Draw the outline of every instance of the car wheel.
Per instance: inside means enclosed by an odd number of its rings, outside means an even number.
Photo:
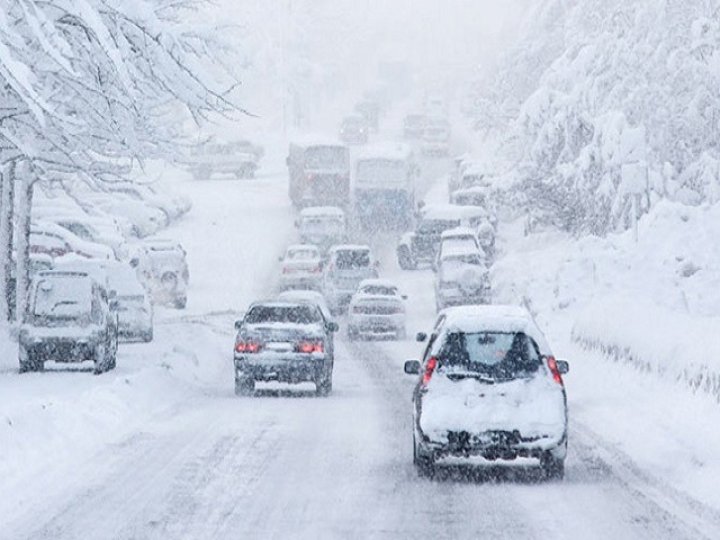
[[[36,358],[28,352],[26,348],[21,346],[19,349],[19,373],[23,373],[35,371],[42,371],[44,367],[42,360]]]
[[[546,479],[551,480],[563,480],[565,471],[564,459],[559,459],[555,457],[550,453],[546,453],[541,459],[540,465]]]
[[[321,397],[325,397],[329,396],[332,392],[332,373],[324,376],[316,382],[316,395]]]
[[[413,435],[413,463],[419,476],[425,478],[433,478],[435,471],[434,461],[432,457],[422,454],[418,447],[415,435]]]
[[[151,329],[143,333],[141,338],[143,342],[151,342],[153,339],[153,330]]]
[[[94,366],[94,374],[98,375],[103,373],[109,369],[109,357],[107,344],[103,343],[97,346],[95,351]]]
[[[235,395],[245,397],[252,395],[255,389],[255,382],[253,379],[245,378],[236,379],[235,384]]]
[[[110,356],[107,365],[108,370],[112,370],[116,368],[117,358],[117,350],[115,350]]]

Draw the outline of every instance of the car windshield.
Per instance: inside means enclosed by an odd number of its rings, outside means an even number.
[[[404,182],[407,178],[407,164],[405,161],[388,159],[368,159],[359,161],[356,168],[356,180],[359,184],[378,186],[384,186],[388,184],[395,184]]]
[[[335,217],[307,217],[302,220],[302,230],[307,233],[324,234],[341,234],[344,229],[344,222],[341,218]]]
[[[484,264],[484,262],[480,256],[476,254],[468,253],[470,254],[456,254],[445,256],[441,259],[443,263],[470,265],[475,265],[479,266]]]
[[[365,294],[371,295],[392,296],[397,296],[397,287],[378,285],[367,285],[361,288],[361,292]]]
[[[32,314],[36,321],[74,321],[86,323],[94,319],[95,311],[93,304],[92,283],[89,278],[72,276],[58,276],[51,279],[42,279],[38,281],[32,307]]]
[[[348,156],[345,148],[338,146],[314,146],[306,150],[305,155],[305,164],[306,168],[319,170],[326,169],[339,170],[348,168]]]
[[[247,324],[272,323],[311,324],[321,322],[322,318],[317,308],[314,306],[307,304],[306,305],[286,306],[270,306],[266,305],[258,306],[253,306],[244,319]]]
[[[442,366],[455,370],[466,371],[483,374],[499,379],[512,379],[536,372],[540,365],[540,357],[530,338],[524,332],[489,332],[451,332],[446,336],[441,345],[437,356]]]
[[[423,234],[441,234],[443,231],[457,227],[460,225],[460,220],[438,220],[428,219],[422,221],[418,227],[418,231]]]
[[[297,261],[298,260],[308,260],[317,259],[319,255],[317,251],[313,249],[293,249],[288,251],[286,257],[287,260]]]
[[[370,266],[370,255],[369,250],[361,249],[359,250],[343,250],[336,253],[335,265],[337,269],[342,270],[348,269],[365,268]]]

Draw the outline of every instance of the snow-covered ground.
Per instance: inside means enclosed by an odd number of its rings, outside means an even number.
[[[403,360],[419,356],[421,346],[413,341],[348,343],[339,333],[333,396],[317,399],[311,388],[261,389],[253,399],[234,397],[231,362],[233,320],[254,298],[271,296],[278,255],[295,238],[281,162],[275,161],[254,180],[180,181],[179,188],[195,202],[192,213],[162,235],[181,240],[189,252],[191,283],[187,311],[159,310],[154,343],[122,346],[117,370],[99,377],[60,368],[44,373],[17,375],[12,350],[2,359],[0,429],[0,538],[486,538],[720,538],[720,505],[709,486],[718,473],[712,453],[720,444],[709,428],[718,419],[715,402],[683,385],[586,351],[570,335],[581,309],[560,305],[552,289],[542,296],[557,271],[556,263],[540,264],[557,243],[523,239],[511,225],[503,229],[503,258],[493,273],[499,297],[528,297],[557,354],[570,360],[572,369],[566,380],[570,400],[571,434],[566,481],[539,484],[533,471],[511,469],[497,476],[459,466],[446,467],[435,482],[418,478],[411,463],[411,390],[414,380],[402,373]],[[428,328],[434,317],[431,271],[401,272],[395,263],[393,237],[371,239],[381,259],[383,275],[398,281],[409,298],[409,335]],[[450,165],[442,160],[426,168],[427,199],[444,198],[442,183],[432,184]],[[566,257],[575,253],[576,244],[567,240]],[[585,274],[567,278],[585,284]]]

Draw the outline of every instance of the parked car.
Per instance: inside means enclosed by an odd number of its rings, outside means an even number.
[[[310,207],[302,210],[296,223],[299,233],[301,243],[306,244],[316,245],[324,256],[331,246],[337,244],[347,241],[347,223],[345,214],[342,209],[335,207]]]
[[[486,266],[484,254],[476,248],[465,246],[445,247],[438,263],[435,284],[436,309],[439,311],[451,306],[489,304],[491,300],[491,285],[488,270]]]
[[[359,284],[366,279],[378,277],[377,264],[373,257],[370,247],[366,245],[340,245],[332,247],[329,253],[323,279],[323,292],[333,313],[342,313],[348,305]]]
[[[447,457],[464,458],[479,456],[492,463],[499,462],[509,463],[519,458],[534,458],[548,478],[563,478],[568,441],[567,400],[562,376],[570,370],[567,362],[555,359],[543,335],[525,309],[512,306],[480,306],[448,309],[440,313],[421,361],[407,361],[404,367],[405,372],[419,377],[413,395],[413,461],[420,475],[432,475],[439,460]],[[424,341],[428,337],[420,333],[417,338]]]
[[[313,289],[320,290],[322,286],[322,279],[323,263],[321,254],[317,246],[308,244],[289,245],[284,256],[280,257],[281,267],[281,272],[279,280],[279,286],[281,290],[290,289]]]
[[[183,160],[193,176],[197,180],[208,180],[215,174],[230,174],[239,179],[246,178],[253,178],[264,154],[264,148],[244,139],[235,141],[213,141],[193,148],[189,156]]]
[[[93,258],[115,260],[114,252],[107,246],[84,240],[78,237],[68,230],[54,223],[46,222],[32,222],[29,238],[29,249],[31,254],[43,254],[55,258],[64,256],[71,253],[85,258]]]
[[[317,395],[326,396],[332,392],[333,361],[332,341],[328,336],[339,328],[335,323],[326,321],[318,307],[307,303],[275,302],[253,303],[242,320],[236,321],[237,334],[234,348],[235,388],[236,395],[251,395],[257,382],[275,381],[293,384],[304,382],[314,382]]]
[[[156,239],[142,244],[130,261],[130,265],[136,269],[140,280],[149,291],[154,303],[170,305],[178,309],[185,309],[187,302],[187,290],[189,279],[189,273],[185,251],[179,243],[169,240]]]
[[[131,231],[133,235],[142,238],[154,234],[169,224],[167,215],[162,211],[143,202],[134,200],[126,197],[121,198],[104,193],[96,193],[98,194],[88,196],[86,202],[100,210],[115,217],[129,221],[132,227]]]
[[[368,279],[361,282],[351,300],[348,311],[348,337],[352,340],[362,337],[391,337],[397,339],[406,339],[406,311],[404,301],[407,297],[401,294],[397,286],[391,281],[379,279]]]
[[[170,195],[166,193],[162,193],[157,190],[157,184],[154,186],[147,183],[131,182],[115,182],[105,184],[104,187],[108,193],[121,193],[129,198],[138,202],[143,202],[152,207],[156,208],[165,214],[169,221],[177,219],[191,209],[191,202],[186,198],[179,195]]]
[[[109,300],[98,283],[85,273],[77,272],[46,271],[38,273],[31,284],[27,311],[19,332],[19,372],[43,371],[45,361],[68,362],[94,361],[94,372],[98,374],[114,368],[116,364],[117,346],[117,319],[113,309],[114,300]]]
[[[422,138],[424,131],[426,119],[425,114],[413,113],[404,117],[403,124],[403,135],[406,140],[418,140]]]
[[[127,263],[116,261],[86,260],[72,259],[74,260],[62,260],[58,263],[57,270],[86,273],[107,288],[110,298],[117,300],[118,332],[120,338],[124,341],[141,341],[148,342],[153,340],[153,308],[148,293],[139,281],[136,271]]]
[[[487,213],[483,208],[473,207],[464,207],[453,205],[432,205],[423,207],[417,214],[415,231],[407,233],[401,237],[397,250],[398,263],[402,269],[409,270],[417,269],[418,264],[425,263],[432,264],[436,257],[443,232],[459,227],[475,228],[481,222],[487,218]]]
[[[117,224],[113,221],[96,218],[81,214],[79,215],[67,215],[57,214],[49,220],[68,230],[75,235],[85,241],[106,245],[112,249],[116,259],[121,260],[126,260],[129,253],[129,247]]]
[[[449,121],[443,117],[428,117],[425,122],[422,139],[421,148],[422,155],[436,157],[444,157],[448,155],[450,151],[451,129]]]
[[[350,145],[356,145],[367,144],[369,136],[368,131],[368,126],[365,119],[361,116],[355,115],[353,116],[349,116],[343,119],[339,131],[339,139],[344,143]]]

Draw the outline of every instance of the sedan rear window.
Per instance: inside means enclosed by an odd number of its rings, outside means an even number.
[[[540,357],[531,339],[524,333],[483,332],[471,333],[454,332],[447,335],[440,347],[438,356],[441,366],[458,367],[464,370],[481,373],[499,379],[512,379],[538,370],[540,363]]]
[[[249,324],[268,323],[275,323],[308,324],[319,323],[322,321],[322,317],[317,308],[311,305],[301,305],[297,306],[256,306],[251,309],[246,316],[245,322]]]
[[[341,251],[338,251],[336,255],[335,265],[338,270],[346,270],[360,268],[365,268],[370,266],[370,254],[368,250],[345,250]]]

